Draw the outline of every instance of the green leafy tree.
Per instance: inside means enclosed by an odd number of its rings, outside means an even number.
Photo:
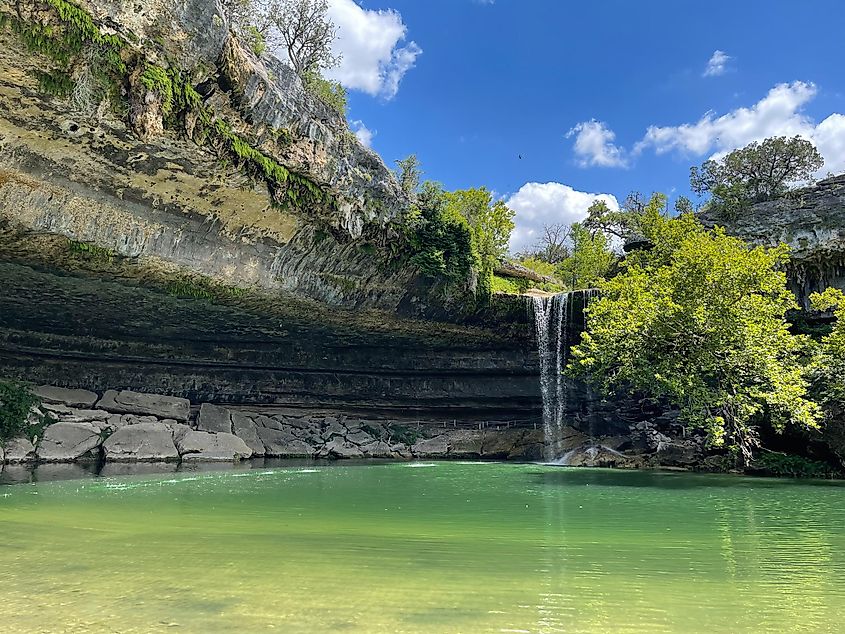
[[[723,158],[705,161],[701,167],[691,167],[690,181],[692,190],[700,195],[712,195],[711,206],[721,214],[730,216],[742,213],[750,204],[774,199],[784,196],[795,184],[811,180],[813,174],[824,165],[824,160],[811,142],[798,136],[791,138],[782,136],[769,138],[761,142],[756,142],[730,153]]]
[[[686,424],[706,430],[713,446],[731,446],[745,462],[751,461],[753,448],[758,445],[758,427],[765,424],[778,431],[789,425],[805,428],[817,427],[820,408],[808,398],[807,385],[799,359],[807,344],[805,337],[791,335],[784,317],[788,310],[798,308],[781,269],[789,257],[787,247],[753,249],[719,229],[707,232],[689,214],[671,220],[658,215],[641,227],[654,248],[633,253],[623,265],[623,273],[599,284],[603,296],[590,305],[587,331],[574,350],[569,372],[585,377],[606,392],[641,393],[678,407]]]
[[[587,217],[583,222],[583,227],[593,234],[599,232],[615,237],[624,242],[639,240],[643,237],[646,225],[653,224],[655,218],[663,215],[667,205],[667,196],[656,192],[647,201],[637,191],[627,197],[619,210],[612,210],[604,200],[596,199],[588,209]]]
[[[450,192],[445,194],[445,215],[455,220],[463,219],[471,231],[473,245],[479,259],[479,283],[481,295],[489,295],[493,271],[498,261],[506,255],[510,236],[515,226],[513,220],[514,212],[501,201],[494,201],[491,193],[485,187]]]
[[[569,256],[558,265],[555,276],[572,290],[593,288],[609,274],[615,263],[617,258],[610,249],[607,236],[602,232],[591,233],[579,223],[575,223],[571,226],[570,239],[572,244]]]
[[[472,232],[465,218],[447,213],[446,206],[446,194],[440,184],[428,181],[421,186],[415,203],[407,220],[406,229],[412,252],[411,263],[427,278],[437,281],[442,280],[448,285],[460,285],[468,283],[474,270],[478,270],[479,260],[473,244]]]
[[[841,413],[845,408],[845,293],[838,289],[828,288],[824,292],[811,294],[811,302],[814,309],[821,311],[832,310],[836,319],[832,332],[823,338],[811,369],[815,385],[823,403],[829,412]]]
[[[422,174],[419,160],[415,154],[411,154],[407,158],[396,161],[397,166],[396,175],[401,187],[409,197],[414,198],[419,188]]]

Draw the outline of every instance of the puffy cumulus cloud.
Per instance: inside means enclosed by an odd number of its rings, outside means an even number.
[[[713,77],[723,75],[727,70],[727,64],[733,59],[723,51],[717,49],[710,58],[703,74],[704,77]]]
[[[541,183],[532,182],[524,185],[505,202],[515,213],[515,228],[511,236],[510,245],[511,252],[515,253],[535,245],[542,233],[542,226],[559,223],[570,224],[584,219],[592,202],[597,199],[605,200],[611,209],[618,209],[619,205],[616,198],[609,194],[596,194],[578,191],[570,186],[555,182]]]
[[[338,81],[347,88],[390,99],[396,95],[402,78],[415,64],[417,58],[423,51],[413,40],[403,45],[407,34],[407,28],[398,12],[391,10],[366,10],[353,0],[330,0],[329,16],[338,28],[338,36],[333,46],[333,53],[342,56],[341,64],[326,73],[327,77]]]
[[[755,141],[759,141],[772,136],[802,136],[815,144],[826,161],[820,174],[845,170],[845,115],[834,113],[817,125],[802,109],[817,95],[817,88],[813,83],[795,82],[788,84],[780,84],[771,89],[765,97],[751,107],[742,107],[721,116],[708,112],[696,122],[664,127],[650,126],[643,139],[635,147],[635,154],[652,148],[658,155],[674,151],[700,156],[710,154],[717,157]]]
[[[648,128],[644,138],[636,147],[636,152],[651,147],[660,155],[675,150],[700,155],[713,151],[728,151],[748,144],[753,141],[777,135],[793,135],[805,133],[812,128],[810,121],[800,110],[816,96],[817,88],[813,83],[795,82],[774,86],[762,100],[750,107],[743,107],[718,117],[712,112],[705,113],[697,122],[665,127],[652,126]]]
[[[594,119],[576,125],[566,134],[566,138],[575,137],[574,150],[578,163],[583,167],[597,166],[602,167],[627,167],[627,161],[623,150],[614,144],[616,134],[603,123]]]
[[[357,120],[350,123],[351,128],[361,144],[367,148],[371,148],[373,138],[377,133],[367,128],[363,121]]]

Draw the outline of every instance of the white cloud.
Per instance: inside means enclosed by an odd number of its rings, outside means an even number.
[[[338,28],[338,36],[333,47],[333,53],[343,56],[339,66],[325,73],[329,78],[341,82],[345,87],[388,99],[393,98],[397,93],[401,79],[413,67],[422,50],[413,40],[403,46],[408,30],[400,14],[393,10],[365,10],[353,0],[330,0],[329,16]]]
[[[589,207],[596,198],[606,201],[611,209],[619,209],[618,200],[611,194],[596,194],[578,191],[571,187],[557,182],[539,183],[534,182],[526,184],[505,202],[515,213],[515,221],[516,227],[511,236],[510,243],[511,252],[516,252],[534,245],[542,233],[542,226],[559,223],[568,224],[583,220],[586,216]]]
[[[713,77],[723,75],[727,70],[727,65],[733,58],[725,53],[724,51],[716,50],[711,57],[703,74],[704,77]]]
[[[834,113],[817,125],[802,109],[817,95],[817,88],[813,83],[794,82],[790,84],[780,84],[771,89],[765,97],[751,107],[739,108],[719,117],[712,112],[705,113],[697,122],[665,127],[651,126],[634,150],[637,154],[650,147],[659,155],[674,151],[699,156],[710,154],[719,156],[753,142],[774,136],[801,136],[813,142],[827,162],[820,174],[845,170],[845,115]]]
[[[370,148],[372,147],[372,142],[373,138],[377,133],[367,128],[363,121],[359,120],[352,121],[350,125],[355,135],[363,146]]]
[[[566,135],[566,139],[575,136],[574,150],[579,164],[583,167],[597,166],[604,167],[626,167],[627,163],[623,150],[614,144],[615,133],[607,127],[605,123],[594,119],[576,124]]]

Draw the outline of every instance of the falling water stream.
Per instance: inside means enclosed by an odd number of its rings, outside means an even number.
[[[563,375],[570,347],[576,343],[585,326],[584,310],[590,299],[596,295],[594,289],[557,294],[552,296],[533,296],[528,298],[529,311],[534,323],[540,367],[540,383],[543,405],[543,420],[545,440],[545,459],[550,463],[564,456],[562,448],[563,434],[568,406],[568,392],[566,380]]]

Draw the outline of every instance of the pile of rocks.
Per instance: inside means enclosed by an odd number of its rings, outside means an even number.
[[[450,428],[444,423],[403,421],[347,415],[335,412],[277,408],[258,411],[206,403],[194,408],[188,399],[126,391],[108,391],[101,395],[89,391],[43,386],[33,390],[42,401],[30,420],[34,424],[48,423],[34,443],[25,437],[8,441],[0,454],[0,463],[136,462],[233,461],[254,458],[389,458],[394,459],[441,458],[534,460],[542,457],[543,435],[541,430],[510,428],[468,429]]]

